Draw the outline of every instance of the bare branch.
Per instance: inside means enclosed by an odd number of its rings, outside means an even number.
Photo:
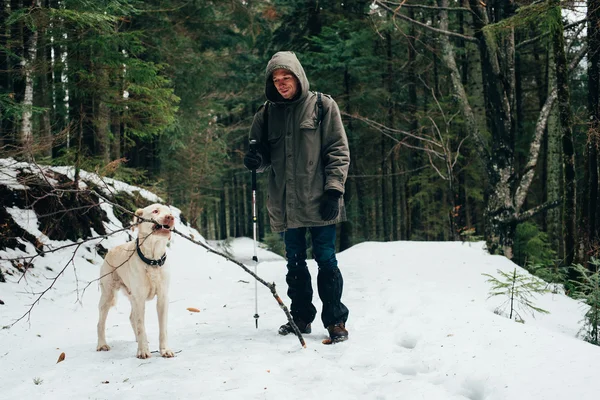
[[[376,0],[374,4],[378,5],[390,13],[393,14],[394,18],[397,17],[403,20],[411,23],[420,27],[437,33],[446,36],[452,37],[459,38],[468,42],[475,43],[480,42],[474,37],[463,35],[455,32],[439,29],[434,27],[412,19],[409,17],[402,14],[398,11],[400,7],[393,9],[386,5],[387,2]]]
[[[400,140],[395,137],[390,135],[388,132],[401,134],[414,139],[428,143],[435,146],[439,146],[439,144],[433,140],[422,136],[417,135],[411,132],[398,129],[391,128],[380,123],[372,120],[371,119],[354,114],[351,114],[341,111],[342,115],[361,121],[378,130],[384,134],[387,137],[396,142],[400,142]],[[412,148],[418,149],[422,149],[414,147]]]
[[[437,167],[433,161],[431,157],[431,154],[427,153],[429,160],[430,165],[443,180],[447,180],[450,178],[448,177],[444,176]]]
[[[435,11],[444,10],[454,12],[461,12],[474,13],[470,8],[462,7],[449,7],[431,6],[419,4],[407,4],[389,1],[385,1],[386,4],[395,5],[400,7],[398,8],[411,8],[431,10]]]
[[[37,296],[27,311],[10,325],[11,327],[26,317],[29,318],[33,309],[41,300],[44,296],[55,284],[70,264],[74,264],[74,260],[80,247],[85,243],[94,240],[103,240],[108,236],[124,230],[130,229],[130,225],[128,227],[114,231],[106,235],[101,235],[81,240],[76,243],[67,244],[32,256],[25,256],[14,259],[16,260],[34,259],[42,254],[51,253],[71,247],[75,247],[69,260],[55,277],[51,279],[51,284],[40,293],[33,293],[38,295]],[[250,270],[242,263],[237,261],[182,233],[173,228],[173,232],[196,244],[201,246],[212,253],[218,255],[239,266],[246,272],[269,289],[280,307],[284,312],[291,326],[298,337],[302,347],[306,348],[306,344],[288,309],[285,305],[276,291],[274,283],[268,283]],[[82,292],[82,297],[91,284],[109,275],[126,263],[133,256],[134,252],[132,252],[129,258],[125,260],[118,266],[113,266],[113,270],[87,283]],[[152,222],[156,223],[156,221],[143,218],[138,216],[138,224],[142,222]],[[123,209],[133,215],[130,211],[106,199],[103,200],[108,203]],[[80,299],[79,290],[77,287],[78,300]],[[4,261],[11,261],[12,259],[4,259]],[[86,193],[86,190],[81,191]]]
[[[428,166],[423,166],[410,170],[397,172],[395,173],[383,174],[361,175],[348,175],[348,178],[377,178],[379,179],[383,177],[385,178],[395,176],[403,175],[419,171],[426,168]]]
[[[561,198],[553,201],[547,202],[526,211],[519,213],[514,217],[513,222],[522,222],[529,219],[534,216],[542,212],[555,207],[561,204]],[[502,221],[505,222],[510,222],[508,221]]]
[[[528,45],[536,42],[549,35],[549,32],[545,32],[533,38],[532,38],[519,43],[514,47],[517,49],[519,49]],[[565,25],[563,29],[566,30],[576,27],[587,22],[587,18]],[[581,31],[585,26],[581,28],[580,28],[579,32],[582,32]]]
[[[65,265],[57,275],[51,280],[51,284],[45,289],[39,293],[37,297],[26,312],[19,318],[9,325],[11,327],[26,317],[28,317],[28,321],[29,321],[31,313],[36,304],[38,304],[46,293],[54,286],[58,279],[64,272],[69,265],[73,260],[78,250],[82,243],[77,243],[77,248],[75,249],[71,258]]]
[[[228,256],[213,249],[203,243],[196,240],[174,229],[173,232],[195,244],[196,244],[204,248],[209,252],[220,256],[242,268],[247,273],[251,275],[255,279],[269,289],[280,307],[284,312],[289,322],[297,336],[303,348],[307,347],[306,346],[305,342],[288,309],[277,293],[275,287],[275,283],[268,283],[253,272],[242,263],[229,257]]]

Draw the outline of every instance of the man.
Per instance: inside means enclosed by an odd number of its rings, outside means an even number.
[[[343,280],[335,255],[336,223],[346,220],[343,196],[350,160],[347,138],[336,102],[328,96],[309,91],[309,83],[302,66],[293,52],[278,52],[269,61],[266,71],[266,97],[268,101],[267,121],[264,108],[259,109],[254,119],[249,138],[257,142],[256,148],[251,148],[244,158],[246,168],[260,172],[269,170],[269,177],[267,206],[272,231],[282,233],[286,250],[288,295],[291,300],[291,313],[294,321],[302,333],[309,333],[317,311],[312,302],[313,293],[310,274],[306,262],[306,230],[310,231],[314,257],[318,265],[317,287],[323,305],[321,319],[328,331],[332,342],[344,341],[349,337],[345,326],[349,311],[341,301]],[[282,336],[294,331],[289,322],[278,329]],[[265,122],[268,129],[264,130]]]

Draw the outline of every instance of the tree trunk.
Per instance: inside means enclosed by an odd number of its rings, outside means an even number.
[[[235,237],[234,226],[234,221],[233,198],[233,188],[231,188],[231,185],[228,181],[225,185],[225,209],[227,210],[226,217],[226,238]]]
[[[415,133],[419,128],[419,123],[417,114],[419,107],[419,100],[417,94],[417,87],[418,75],[416,70],[417,54],[416,50],[417,40],[417,32],[414,26],[411,26],[408,41],[408,86],[407,84],[409,102],[408,107],[410,130]],[[410,181],[410,176],[406,174],[402,176],[401,184],[402,198],[403,198],[401,211],[403,228],[400,235],[403,240],[410,240],[413,234],[414,225],[412,220],[419,214],[412,208],[410,203],[412,195],[417,193],[419,189],[416,185],[411,190]],[[404,163],[405,169],[410,170],[414,169],[418,163],[418,155],[410,150]],[[411,7],[408,11],[410,18],[415,19],[414,11]],[[425,108],[427,103],[425,98],[423,101]]]
[[[562,177],[562,152],[560,138],[560,125],[558,119],[558,112],[557,107],[554,107],[549,117],[548,124],[548,143],[547,180],[544,182],[547,188],[548,196],[551,200],[561,198],[563,194]],[[546,221],[550,242],[553,248],[557,249],[557,254],[563,254],[564,248],[562,237],[562,208],[558,207],[548,211]],[[555,82],[555,68],[549,68],[549,82]],[[550,55],[553,64],[554,57]]]
[[[110,114],[110,129],[112,136],[110,143],[110,156],[111,160],[117,160],[121,158],[121,134],[122,130],[121,117],[119,113],[113,110]]]
[[[382,135],[381,161],[382,177],[381,195],[382,209],[383,241],[389,241],[392,239],[391,230],[391,224],[390,217],[393,216],[391,211],[394,207],[390,197],[390,178],[394,179],[389,173],[388,161],[389,145],[389,140],[386,136]],[[387,106],[388,112],[387,119],[388,126],[394,126],[394,104],[392,100],[394,72],[393,67],[393,56],[392,41],[390,31],[385,33],[386,43],[386,51],[385,86],[387,90],[388,102]]]
[[[598,149],[600,145],[600,101],[599,97],[600,85],[600,0],[588,0],[587,11],[588,25],[587,23],[588,55],[588,109],[590,125],[588,132],[584,158],[584,178],[583,183],[584,187],[582,192],[587,194],[582,201],[582,208],[580,230],[580,254],[578,258],[585,263],[591,257],[599,258],[600,253],[600,237],[598,227],[598,204],[600,200],[599,196]]]
[[[367,208],[365,204],[366,197],[363,183],[358,176],[358,171],[356,157],[350,161],[349,174],[355,177],[347,180],[346,187],[346,192],[344,195],[344,200],[345,204],[350,206],[350,210],[357,209],[360,223],[361,238],[369,239],[368,230],[368,221]],[[340,249],[342,250],[353,245],[355,241],[354,236],[359,229],[353,225],[350,218],[349,221],[342,223],[340,235]],[[344,88],[346,100],[345,105],[345,112],[350,113],[352,109],[352,105],[349,69],[345,68],[344,73]],[[353,144],[356,140],[354,133],[354,126],[351,119],[347,122],[348,132],[348,139],[351,149],[356,148]]]
[[[25,157],[30,160],[33,155],[33,113],[34,87],[34,66],[37,54],[38,38],[38,30],[34,29],[33,31],[26,29],[23,36],[24,47],[26,51],[26,55],[22,62],[22,69],[24,74],[25,84],[25,91],[24,98],[22,103],[23,107],[19,137],[19,144],[23,149]],[[35,0],[34,5],[41,8],[41,0]]]
[[[35,101],[36,105],[44,109],[40,116],[39,124],[40,138],[39,142],[40,144],[39,153],[44,157],[51,158],[52,154],[53,139],[51,131],[50,112],[52,108],[52,104],[51,87],[50,82],[52,82],[51,63],[51,53],[49,44],[50,40],[49,35],[48,28],[45,24],[38,28],[39,32],[39,43],[37,56],[39,68],[39,87]],[[47,3],[43,6],[47,7]]]
[[[563,224],[564,250],[563,265],[570,269],[570,278],[574,278],[571,266],[574,262],[576,237],[575,227],[576,211],[576,193],[574,159],[573,130],[573,118],[570,106],[570,93],[568,85],[568,66],[565,52],[563,27],[558,0],[551,0],[555,6],[555,21],[557,27],[552,34],[557,86],[557,97],[560,121],[563,156],[563,167],[564,171],[563,180],[564,189],[563,210]]]
[[[53,143],[52,156],[57,157],[62,149],[69,146],[70,134],[68,127],[69,116],[68,108],[66,75],[67,55],[66,46],[60,42],[56,44],[57,37],[65,35],[62,21],[54,19],[52,23],[51,35],[56,39],[52,46],[54,53],[52,69],[52,97],[51,122],[53,129]],[[50,7],[60,7],[58,1],[53,0]]]
[[[467,170],[459,167],[456,178],[457,187],[453,210],[454,226],[453,236],[455,240],[460,239],[460,233],[470,227],[467,221],[469,217],[469,208],[467,192]],[[460,52],[460,72],[462,85],[465,86],[469,83],[469,66],[468,51],[465,40],[459,38],[457,41]],[[463,13],[458,13],[459,34],[466,35],[464,17]],[[470,134],[463,127],[459,127],[459,141],[465,140]],[[464,146],[461,150],[464,159],[469,160],[468,146]],[[468,3],[464,5],[468,7]]]
[[[0,92],[5,93],[13,93],[12,74],[9,72],[12,68],[12,59],[8,52],[0,52]],[[13,126],[12,119],[6,114],[5,110],[0,109],[0,148],[12,144],[13,138]],[[11,29],[6,25],[0,23],[0,48],[8,48],[11,36]],[[0,6],[0,20],[6,21],[11,12],[11,4],[9,0],[3,0]]]
[[[110,118],[110,111],[105,101],[99,100],[97,104],[97,109],[94,117],[96,136],[95,134],[96,148],[96,154],[105,165],[110,162],[110,137],[109,135],[111,123]]]
[[[219,240],[223,240],[227,238],[228,234],[227,229],[227,183],[224,187],[220,194],[220,200],[218,206],[219,206],[218,237]]]

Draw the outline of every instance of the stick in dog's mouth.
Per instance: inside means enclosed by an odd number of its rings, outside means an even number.
[[[171,231],[171,226],[166,224],[162,225],[163,224],[154,224],[153,229],[152,227],[153,231],[155,231],[166,230]]]

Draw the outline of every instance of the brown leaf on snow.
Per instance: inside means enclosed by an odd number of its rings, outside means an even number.
[[[65,360],[65,354],[63,351],[58,358],[57,363],[59,363]]]
[[[200,310],[196,308],[190,307],[188,307],[187,310],[191,312],[200,312]]]

